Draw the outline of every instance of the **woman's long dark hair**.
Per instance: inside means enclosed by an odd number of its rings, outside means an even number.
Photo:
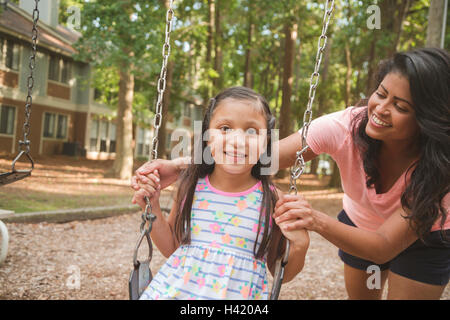
[[[449,191],[450,187],[450,96],[450,56],[447,51],[435,48],[424,48],[396,54],[393,58],[381,62],[376,77],[375,91],[386,75],[393,72],[400,74],[408,79],[415,112],[416,120],[420,129],[420,137],[418,143],[420,150],[420,158],[408,168],[408,171],[415,167],[411,174],[410,181],[401,197],[401,204],[407,214],[406,218],[410,219],[410,225],[422,241],[438,218],[444,238],[443,226],[447,217],[447,211],[442,205],[442,200]],[[380,177],[376,162],[381,141],[373,139],[367,135],[365,130],[368,120],[367,107],[353,119],[352,127],[353,139],[360,151],[367,179],[366,183],[368,187],[374,186]],[[367,106],[367,99],[357,105]]]
[[[210,164],[205,159],[205,154],[210,156],[210,151],[206,139],[202,139],[209,128],[211,119],[215,110],[222,100],[230,98],[242,101],[249,101],[254,103],[255,107],[260,108],[267,121],[267,152],[270,153],[271,147],[271,131],[275,125],[275,119],[272,115],[268,104],[264,98],[250,89],[245,87],[233,87],[225,90],[212,99],[206,112],[204,118],[202,125],[202,133],[200,137],[196,137],[196,143],[193,151],[201,155],[201,163],[196,163],[194,153],[192,157],[192,162],[188,167],[181,175],[176,201],[180,206],[177,210],[178,213],[175,222],[175,235],[178,242],[184,244],[189,244],[191,240],[191,212],[196,185],[199,178],[203,178],[213,172],[214,168],[214,163]],[[269,175],[261,175],[261,169],[263,166],[259,160],[254,166],[251,171],[252,176],[261,181],[263,190],[263,195],[258,227],[254,250],[255,257],[258,259],[262,258],[267,252],[272,239],[272,233],[269,226],[272,224],[272,228],[277,228],[277,225],[271,222],[271,214],[275,206],[277,199],[277,195]],[[260,234],[261,228],[264,228],[260,245],[257,245]]]

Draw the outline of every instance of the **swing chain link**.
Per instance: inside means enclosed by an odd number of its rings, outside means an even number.
[[[33,25],[32,28],[32,41],[31,45],[32,49],[32,53],[29,59],[29,68],[30,72],[27,81],[27,93],[25,109],[25,121],[23,127],[23,140],[19,140],[20,149],[28,154],[30,151],[30,140],[27,139],[30,133],[30,121],[32,105],[32,93],[34,85],[34,78],[33,74],[36,66],[37,42],[38,34],[37,25],[39,18],[39,13],[38,4],[40,0],[35,0],[35,7],[32,14]]]
[[[159,130],[162,120],[162,111],[164,94],[166,87],[167,64],[170,54],[171,49],[170,42],[170,36],[172,29],[172,25],[174,16],[173,5],[173,0],[169,0],[169,6],[166,15],[165,41],[163,45],[162,54],[163,60],[160,75],[157,84],[158,97],[157,100],[154,121],[154,135],[152,141],[152,148],[150,156],[150,161],[157,159],[158,140]]]
[[[163,99],[166,86],[167,65],[170,54],[171,47],[170,46],[170,34],[172,30],[172,22],[174,17],[173,4],[173,0],[170,0],[166,16],[165,41],[163,46],[162,53],[163,60],[160,75],[157,84],[158,97],[157,100],[154,120],[153,124],[154,128],[154,133],[152,141],[152,147],[149,161],[157,160],[159,127],[161,126],[162,116]],[[140,227],[141,236],[137,246],[136,245],[134,263],[136,266],[137,261],[136,257],[140,242],[145,235],[150,249],[149,260],[151,260],[152,246],[150,238],[150,234],[152,229],[152,225],[156,217],[152,212],[152,207],[148,196],[144,197],[146,204],[145,209],[141,217],[142,221]],[[146,229],[145,226],[148,222],[148,226]]]
[[[321,35],[318,40],[318,46],[315,64],[314,71],[311,75],[310,81],[309,96],[307,106],[303,118],[303,125],[301,133],[302,137],[302,149],[296,153],[296,159],[293,167],[291,168],[290,185],[289,194],[297,194],[297,179],[304,173],[306,166],[303,155],[309,147],[306,141],[308,130],[312,120],[312,108],[320,75],[319,71],[324,51],[327,44],[327,31],[334,8],[334,0],[327,0],[323,20]]]

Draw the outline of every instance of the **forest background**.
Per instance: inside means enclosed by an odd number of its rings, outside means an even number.
[[[167,82],[159,140],[158,155],[165,155],[166,123],[169,114],[179,116],[186,101],[206,108],[209,99],[224,88],[239,85],[250,87],[267,98],[276,117],[281,139],[302,126],[303,114],[307,105],[310,80],[313,71],[326,1],[270,0],[176,0],[173,4],[175,15],[171,36],[171,54],[167,68]],[[133,160],[132,139],[132,122],[148,125],[154,114],[157,93],[156,86],[161,68],[168,0],[124,0],[116,1],[60,0],[60,24],[67,24],[73,11],[68,9],[78,7],[81,20],[77,29],[82,35],[76,46],[79,52],[76,58],[90,62],[95,68],[94,85],[99,93],[98,100],[117,109],[118,121],[117,157],[114,166],[114,176],[124,179],[130,178]],[[450,20],[443,17],[448,14],[445,0],[344,0],[335,2],[333,15],[328,31],[328,40],[321,67],[319,84],[313,109],[313,118],[353,105],[373,92],[373,77],[379,62],[397,52],[428,46],[441,46],[444,31],[444,47],[448,50],[450,35],[445,31]],[[331,179],[331,184],[339,184],[337,170],[333,170],[337,179]],[[312,172],[316,172],[317,162],[312,162]]]

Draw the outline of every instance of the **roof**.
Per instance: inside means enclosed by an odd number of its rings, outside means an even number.
[[[71,56],[77,52],[72,46],[81,36],[81,34],[77,32],[62,26],[52,27],[40,21],[38,23],[38,45],[44,46],[49,50],[59,52],[66,55]],[[0,14],[0,31],[5,31],[13,36],[18,36],[23,39],[29,39],[30,42],[33,23],[31,15],[19,8],[9,3],[7,9]]]

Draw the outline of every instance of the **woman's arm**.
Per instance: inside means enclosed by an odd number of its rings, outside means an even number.
[[[279,168],[284,169],[293,166],[295,162],[296,158],[296,152],[302,149],[302,139],[301,135],[298,131],[279,141],[278,140],[278,145],[279,146],[275,145],[275,151],[278,147],[279,157]],[[303,155],[305,162],[309,161],[318,156],[309,148]]]
[[[288,220],[297,219],[296,221],[285,225],[286,230],[302,229],[303,228],[319,233],[326,239],[344,251],[355,256],[381,264],[391,260],[400,253],[417,240],[417,236],[409,224],[409,221],[403,217],[405,214],[401,208],[395,212],[375,231],[368,231],[358,228],[350,226],[340,222],[326,214],[313,209],[310,206],[305,200],[299,201],[295,201],[290,195],[286,195],[283,202],[278,202],[274,216],[278,224]]]

